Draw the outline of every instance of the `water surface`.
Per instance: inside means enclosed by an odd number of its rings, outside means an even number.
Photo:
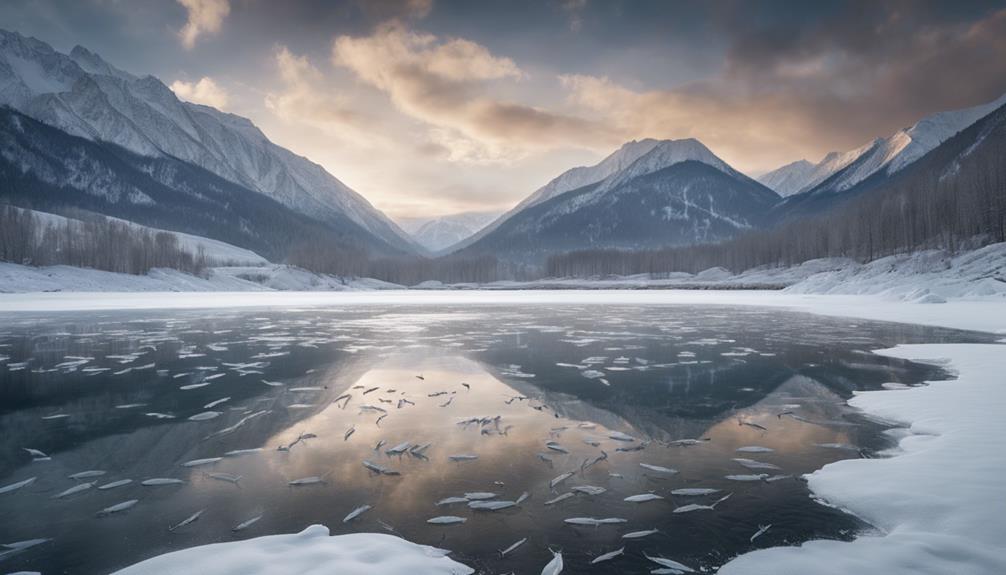
[[[0,334],[0,487],[36,476],[34,484],[0,496],[0,543],[50,537],[49,542],[0,559],[2,569],[82,574],[104,573],[164,552],[202,544],[297,531],[313,523],[326,524],[334,533],[389,530],[412,541],[451,549],[456,559],[486,572],[538,572],[558,549],[573,573],[597,573],[654,568],[642,554],[663,555],[697,568],[715,568],[741,552],[821,538],[850,539],[870,526],[812,498],[800,476],[838,459],[873,456],[893,441],[886,425],[866,419],[844,404],[852,392],[942,377],[938,368],[874,355],[868,350],[903,343],[988,341],[983,335],[951,330],[807,315],[753,307],[585,306],[383,307],[379,308],[77,313],[5,316]],[[512,508],[490,512],[469,509],[465,503],[437,506],[437,501],[474,492],[493,492],[500,501],[528,498]],[[570,517],[622,518],[626,523],[583,527],[563,523]],[[98,511],[134,498],[139,502],[126,512],[99,518]],[[443,514],[465,517],[464,525],[432,526],[426,520]],[[591,558],[625,546],[625,555],[591,567]],[[673,509],[690,504],[708,505],[729,494],[716,508],[674,514]],[[671,495],[680,488],[713,488],[718,492],[696,497]],[[94,487],[63,498],[53,497],[76,484],[94,481]],[[664,498],[644,503],[625,502],[623,498],[649,492]],[[658,528],[655,535],[626,542],[623,533]],[[396,455],[385,451],[404,443],[428,449]],[[142,486],[150,478],[181,478],[177,485]],[[105,471],[100,477],[75,480],[67,476],[85,470]],[[361,504],[374,507],[349,523],[342,519]],[[362,465],[366,459],[399,475],[376,474]],[[525,537],[528,542],[502,559],[498,551]],[[770,464],[778,468],[751,470],[735,458]],[[168,528],[202,510],[199,520],[172,531]],[[39,449],[52,459],[36,462],[23,448]],[[218,457],[218,462],[187,468],[185,462]],[[238,533],[231,528],[261,514],[261,519]],[[726,476],[763,474],[764,479],[747,482]],[[607,490],[595,495],[574,491],[583,485]],[[133,483],[105,490],[96,487],[124,479]],[[568,491],[575,495],[551,506],[544,503]],[[321,482],[293,487],[289,482],[312,477]],[[574,474],[551,489],[549,481],[567,472]],[[751,542],[760,525],[773,527]],[[737,452],[742,447],[768,448],[760,452]],[[640,464],[676,470],[673,475]]]

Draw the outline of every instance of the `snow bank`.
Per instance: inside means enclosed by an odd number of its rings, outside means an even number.
[[[904,390],[859,392],[849,403],[871,414],[910,425],[910,434],[902,439],[894,456],[886,459],[852,459],[835,462],[807,476],[810,488],[819,496],[859,516],[879,528],[884,534],[861,537],[852,542],[816,541],[797,547],[782,547],[753,552],[733,560],[719,571],[720,575],[793,574],[846,574],[851,573],[983,575],[1006,572],[1006,513],[1002,501],[1003,479],[1006,475],[1006,459],[1003,448],[1006,406],[1006,345],[938,344],[934,345],[904,345],[877,353],[917,361],[949,361],[959,379]]]
[[[314,273],[292,266],[273,264],[258,266],[224,267],[210,268],[205,278],[170,269],[156,268],[143,275],[124,274],[62,265],[58,266],[36,267],[0,262],[0,293],[61,292],[194,292],[297,291],[328,291],[394,289],[402,286],[367,278],[344,278]]]
[[[922,303],[939,303],[948,298],[1006,297],[1006,243],[1000,243],[955,256],[941,250],[931,250],[882,258],[866,264],[849,263],[836,269],[812,275],[787,288],[792,293],[839,294],[873,294]]]
[[[266,536],[242,541],[213,544],[195,547],[158,556],[118,571],[115,575],[177,575],[183,573],[198,573],[202,575],[317,575],[327,574],[350,575],[469,575],[474,570],[447,557],[447,551],[423,545],[418,545],[390,535],[365,533],[330,536],[328,528],[320,525],[312,525],[300,533]]]

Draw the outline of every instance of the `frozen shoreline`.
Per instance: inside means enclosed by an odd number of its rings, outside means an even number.
[[[770,291],[704,290],[613,290],[457,291],[368,290],[339,292],[71,292],[0,294],[0,313],[106,310],[323,307],[402,305],[439,305],[453,307],[480,305],[729,305],[776,307],[823,315],[897,322],[1000,333],[1006,333],[1006,299],[998,297],[954,300],[940,304],[924,304],[892,299],[878,295],[823,295]]]
[[[833,463],[807,476],[811,490],[830,503],[856,514],[880,529],[883,535],[864,535],[851,542],[813,541],[798,547],[776,547],[744,554],[722,567],[719,574],[839,575],[848,573],[989,575],[1006,571],[1006,515],[1002,511],[1002,479],[1006,474],[1003,413],[1006,408],[1006,346],[991,344],[925,344],[900,346],[877,353],[917,361],[949,361],[949,367],[958,373],[958,379],[905,390],[877,391],[859,393],[849,403],[867,413],[907,424],[909,432],[889,459],[849,459]]]

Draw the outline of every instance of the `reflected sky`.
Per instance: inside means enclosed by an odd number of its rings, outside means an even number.
[[[853,391],[895,382],[911,385],[941,376],[937,368],[869,354],[867,350],[905,342],[982,341],[984,336],[942,329],[866,322],[763,310],[672,306],[533,308],[489,306],[467,310],[424,308],[250,311],[245,313],[71,314],[56,318],[8,317],[0,341],[0,487],[36,476],[34,484],[0,496],[0,543],[43,537],[53,541],[0,561],[4,570],[32,569],[50,573],[102,573],[160,553],[195,545],[298,530],[322,522],[334,532],[391,531],[416,542],[451,548],[457,559],[488,572],[537,571],[558,548],[578,574],[645,569],[644,551],[710,569],[751,548],[798,544],[812,538],[849,538],[870,527],[839,511],[814,502],[799,476],[838,459],[873,455],[890,444],[884,427],[861,417],[843,403]],[[470,510],[464,503],[437,507],[436,501],[477,491],[493,492],[505,501],[529,494],[517,507],[493,512]],[[589,559],[622,546],[622,533],[656,528],[660,533],[628,544],[624,557],[590,568]],[[93,488],[61,499],[52,497],[77,483],[69,474],[94,469],[106,471]],[[562,519],[585,516],[626,518],[627,524],[571,528]],[[543,503],[580,485],[607,489],[596,496],[581,493],[549,507]],[[97,518],[97,511],[132,498],[140,502],[126,513]],[[432,526],[425,521],[441,514],[468,518],[462,526]],[[772,481],[735,482],[725,476],[758,474],[793,476]],[[673,514],[676,506],[710,503],[732,493],[714,509]],[[419,455],[385,453],[401,443],[430,446]],[[707,497],[674,496],[672,490],[693,487],[719,490]],[[143,486],[141,480],[162,477],[183,479],[179,485]],[[652,492],[665,498],[645,503],[624,502],[626,496]],[[748,469],[735,457],[773,464],[779,469]],[[528,543],[503,559],[497,551],[524,537]],[[381,475],[364,468],[365,459],[401,474]],[[374,506],[349,524],[342,519],[361,504]],[[167,529],[201,509],[200,520],[173,531]],[[33,462],[25,447],[43,450],[52,460]],[[133,483],[104,491],[95,487],[123,478]],[[222,460],[193,468],[182,463],[214,456]],[[237,534],[231,528],[261,514],[261,520]],[[553,489],[548,481],[567,471],[575,474]],[[649,470],[640,463],[676,469],[674,476]],[[753,543],[749,540],[760,524],[774,527]],[[291,487],[290,481],[319,476],[319,483]],[[636,438],[631,442],[613,440],[614,431]],[[452,461],[449,456],[470,454],[476,460]],[[696,445],[678,445],[680,439],[702,439]],[[260,450],[227,457],[231,450]],[[736,452],[751,445],[767,451]],[[608,457],[584,469],[584,461]]]

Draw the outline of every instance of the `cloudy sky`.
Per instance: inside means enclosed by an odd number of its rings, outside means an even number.
[[[566,168],[595,162],[630,139],[696,137],[736,168],[754,175],[801,158],[816,161],[828,151],[849,149],[906,126],[928,113],[987,102],[1006,92],[1006,2],[921,0],[842,2],[559,0],[489,2],[432,0],[283,1],[253,0],[7,0],[0,4],[0,26],[40,38],[63,52],[80,43],[131,73],[156,75],[181,97],[252,118],[272,140],[319,163],[393,217],[425,216],[477,210],[505,210]]]

